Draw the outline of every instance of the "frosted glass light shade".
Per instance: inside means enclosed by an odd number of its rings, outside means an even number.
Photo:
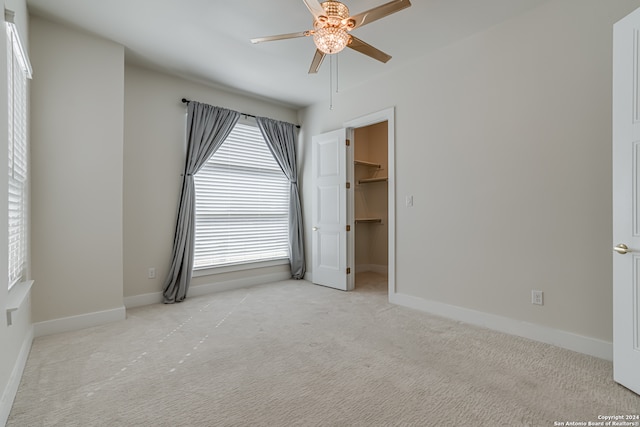
[[[347,31],[341,28],[331,27],[324,27],[316,30],[313,36],[315,44],[319,50],[326,54],[334,54],[343,50],[348,44],[350,40],[350,36]]]

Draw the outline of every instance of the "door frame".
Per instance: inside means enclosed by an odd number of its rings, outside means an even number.
[[[391,107],[386,109],[365,115],[345,122],[343,126],[347,131],[347,138],[353,141],[354,129],[387,121],[388,179],[388,199],[387,203],[388,219],[388,296],[394,294],[396,289],[395,278],[395,108]],[[354,191],[350,190],[348,194],[347,207],[348,222],[355,231],[355,212]],[[347,244],[347,259],[355,263],[355,240],[352,233],[348,233]],[[351,149],[347,150],[347,177],[349,181],[353,181],[354,174],[353,151],[353,143]],[[352,274],[348,276],[347,283],[347,290],[353,290],[355,286],[355,265]]]

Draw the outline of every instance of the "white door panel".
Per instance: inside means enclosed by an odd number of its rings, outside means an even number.
[[[346,129],[340,129],[335,131],[312,137],[313,153],[313,177],[314,185],[312,243],[313,282],[318,284],[343,290],[347,290],[347,230],[346,157]]]
[[[319,185],[317,187],[318,195],[317,193],[318,209],[318,222],[329,225],[340,225],[340,212],[336,211],[336,206],[340,206],[341,190],[338,185],[333,184],[329,186]]]
[[[614,381],[640,394],[640,131],[640,8],[614,25],[613,68],[613,245],[615,245],[613,253],[613,319]]]

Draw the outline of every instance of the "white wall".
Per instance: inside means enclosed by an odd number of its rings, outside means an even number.
[[[264,116],[293,123],[297,122],[296,111],[267,102],[209,87],[136,66],[127,65],[125,75],[125,125],[124,172],[124,296],[128,298],[161,292],[169,269],[180,189],[186,154],[185,136],[186,116],[186,105],[181,102],[182,97],[258,116]],[[287,265],[193,278],[191,283],[192,289],[201,285],[225,282],[236,282],[254,277],[255,283],[274,277],[285,278],[290,276],[290,269]],[[148,267],[156,267],[156,279],[147,279]]]
[[[416,61],[411,66],[335,97],[332,112],[325,101],[304,111],[305,136],[300,149],[304,164],[303,193],[310,193],[310,136],[342,126],[345,121],[395,105],[396,119],[396,287],[399,294],[478,311],[609,342],[612,338],[611,147],[612,24],[640,5],[639,0],[554,0],[511,20]],[[545,306],[530,304],[532,288],[545,291]],[[414,208],[406,208],[403,202],[406,195],[414,195]],[[306,197],[303,208],[308,218],[311,211],[311,198]]]
[[[31,58],[34,71],[32,86],[32,273],[36,281],[33,291],[33,313],[35,323],[102,311],[119,310],[123,314],[123,160],[124,56],[124,48],[117,44],[82,33],[34,16],[31,21]]]
[[[20,309],[12,314],[12,326],[7,325],[5,313],[8,297],[6,282],[8,276],[7,227],[0,227],[0,247],[0,276],[6,279],[0,287],[0,425],[4,425],[9,413],[12,402],[18,387],[23,367],[31,344],[33,333],[31,319],[31,309],[30,298],[25,301]],[[4,30],[0,32],[0,159],[0,176],[7,177],[8,131],[7,126],[7,67],[6,34]],[[28,39],[28,18],[25,0],[7,0],[3,2],[5,8],[15,12],[15,22],[25,49],[29,52]],[[0,223],[7,224],[7,179],[0,180],[0,194],[6,196],[0,198]]]

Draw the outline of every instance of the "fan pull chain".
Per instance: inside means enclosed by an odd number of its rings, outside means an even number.
[[[339,54],[336,54],[336,93],[339,93]]]
[[[333,55],[329,55],[330,63],[330,90],[330,110],[333,110]]]
[[[335,74],[335,93],[339,93],[339,54],[329,54],[330,84],[330,110],[333,110],[333,90],[334,84],[333,86],[334,72]],[[335,68],[333,64],[333,59],[334,55],[336,57],[335,64]]]

